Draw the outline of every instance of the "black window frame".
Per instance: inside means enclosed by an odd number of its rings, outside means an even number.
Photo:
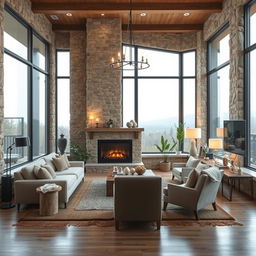
[[[250,96],[250,55],[251,52],[256,49],[256,42],[252,45],[250,45],[250,9],[252,5],[256,4],[256,0],[250,0],[244,7],[244,22],[245,26],[244,33],[244,108],[246,123],[246,152],[244,158],[244,160],[245,166],[255,171],[256,171],[256,167],[255,165],[251,165],[250,159],[251,153],[251,148],[250,146],[251,142],[250,137],[251,131],[250,127],[251,111],[250,107],[251,103]]]
[[[70,49],[56,49],[56,55],[55,53],[56,59],[55,57],[56,68],[56,72],[55,85],[56,83],[55,91],[56,89],[55,102],[56,102],[55,107],[56,118],[55,122],[56,124],[55,128],[56,140],[56,152],[58,152],[58,148],[57,144],[58,140],[58,79],[69,79],[70,82],[71,75],[69,72],[69,76],[58,76],[58,67],[57,69],[58,63],[58,52],[67,52],[71,53]]]
[[[210,136],[210,129],[211,125],[210,120],[210,108],[211,108],[210,104],[210,100],[209,100],[211,95],[210,94],[210,76],[215,73],[216,73],[227,66],[230,65],[230,59],[227,61],[211,69],[210,68],[210,44],[217,38],[226,30],[229,29],[229,23],[226,23],[207,41],[207,65],[206,63],[207,69],[207,114],[207,141],[209,140]]]
[[[25,59],[11,51],[3,47],[4,53],[18,61],[24,64],[28,67],[28,79],[27,90],[28,88],[27,102],[28,120],[27,135],[30,139],[31,143],[30,147],[28,147],[28,160],[19,164],[12,166],[12,170],[20,166],[24,165],[37,159],[49,153],[49,124],[48,126],[49,120],[48,112],[49,110],[49,76],[49,43],[36,31],[16,12],[7,4],[4,5],[4,10],[9,14],[18,22],[27,28],[28,34],[28,59]],[[33,72],[34,70],[45,75],[46,76],[45,93],[45,132],[46,130],[45,139],[45,150],[46,150],[45,154],[37,157],[33,157],[33,98],[32,100],[33,94]],[[33,35],[37,37],[40,41],[44,43],[46,56],[45,57],[45,71],[33,63],[33,57],[32,53],[33,49]]]
[[[134,116],[135,120],[139,125],[138,108],[138,83],[139,79],[179,79],[179,104],[178,123],[184,123],[183,93],[184,83],[183,84],[184,79],[195,79],[195,127],[197,127],[197,78],[196,80],[197,74],[197,50],[193,49],[184,51],[177,51],[157,48],[149,47],[142,46],[134,44],[133,45],[122,43],[122,50],[124,46],[129,47],[134,47],[134,55],[135,61],[138,60],[138,50],[141,49],[171,53],[179,54],[179,76],[139,76],[137,68],[134,72],[134,76],[124,76],[122,70],[122,101],[123,99],[123,83],[124,79],[134,79]],[[195,76],[183,76],[183,59],[184,53],[195,52]],[[159,152],[141,152],[144,154],[162,154]],[[122,103],[122,127],[123,125],[123,100]],[[184,143],[182,143],[182,153],[188,153],[184,151]]]

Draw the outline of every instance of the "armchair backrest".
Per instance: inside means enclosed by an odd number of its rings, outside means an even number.
[[[115,178],[114,199],[114,206],[115,220],[122,221],[150,221],[161,220],[161,192],[162,188],[160,176],[118,176]]]
[[[211,178],[207,175],[205,174],[201,174],[198,179],[195,189],[199,191],[199,196],[197,204],[197,208],[198,210],[206,206],[207,205],[214,203],[216,198],[217,194],[221,181],[221,180],[213,182]],[[221,178],[222,178],[224,173],[222,169],[221,172]]]

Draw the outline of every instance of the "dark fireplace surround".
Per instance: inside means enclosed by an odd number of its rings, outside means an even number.
[[[132,140],[98,140],[98,163],[132,163]]]

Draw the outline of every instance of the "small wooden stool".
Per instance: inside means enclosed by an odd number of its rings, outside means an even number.
[[[40,215],[43,216],[49,216],[54,215],[58,213],[59,204],[58,203],[58,192],[62,190],[62,187],[58,185],[54,190],[43,193],[40,187],[36,188],[36,191],[40,193]]]

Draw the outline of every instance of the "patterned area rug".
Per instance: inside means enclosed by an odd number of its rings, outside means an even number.
[[[60,209],[57,215],[43,217],[39,215],[39,209],[31,208],[25,209],[18,214],[18,222],[16,225],[28,226],[35,225],[34,221],[38,221],[36,225],[43,226],[63,226],[67,225],[86,226],[90,225],[107,226],[114,226],[113,203],[113,197],[105,197],[105,178],[101,176],[102,177],[92,177],[86,178],[86,182],[82,183],[73,195],[66,209]],[[182,208],[172,205],[168,205],[167,211],[163,211],[163,218],[162,225],[176,225],[180,226],[195,225],[205,226],[241,225],[240,223],[236,222],[234,218],[219,206],[217,206],[218,210],[214,211],[210,206],[200,211],[199,212],[200,221],[196,221],[193,213]]]

